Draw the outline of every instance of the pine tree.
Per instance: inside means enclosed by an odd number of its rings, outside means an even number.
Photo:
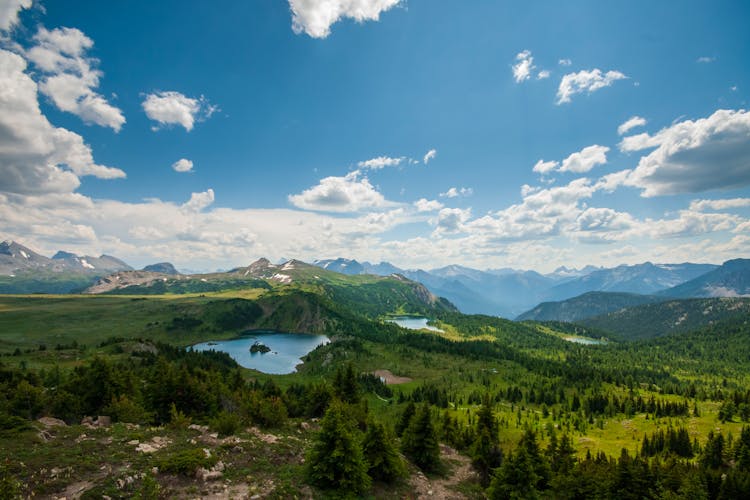
[[[399,437],[402,436],[404,432],[409,425],[411,420],[415,413],[416,409],[414,403],[410,401],[405,408],[396,426],[396,433]]]
[[[330,406],[321,422],[321,429],[317,436],[307,459],[307,471],[310,482],[323,489],[332,489],[359,494],[369,489],[371,483],[371,479],[367,472],[368,465],[364,458],[362,448],[355,429],[345,416],[344,407],[341,402],[334,402]]]
[[[344,402],[351,404],[359,403],[360,393],[359,387],[352,363],[348,363],[345,369],[343,370],[339,368],[336,372],[333,385],[336,396]]]
[[[476,436],[471,448],[471,452],[472,464],[479,474],[481,485],[488,486],[491,478],[492,470],[500,466],[502,459],[502,453],[498,445],[499,433],[497,422],[492,412],[491,403],[489,396],[485,395],[482,405],[477,415],[477,423]]]
[[[364,437],[362,446],[364,455],[369,467],[368,474],[374,479],[389,483],[403,476],[406,471],[404,464],[394,445],[394,440],[383,424],[371,420],[368,425],[367,431]]]
[[[402,437],[402,451],[418,466],[425,471],[435,471],[440,464],[440,455],[439,446],[435,429],[432,423],[429,405],[426,403],[421,405],[412,418]]]
[[[508,499],[518,499],[531,500],[539,498],[539,494],[535,486],[540,479],[534,472],[533,459],[529,456],[525,447],[519,447],[514,455],[506,459],[501,467],[497,469],[487,492],[487,497],[493,500]]]

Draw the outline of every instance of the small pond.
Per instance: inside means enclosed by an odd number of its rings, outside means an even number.
[[[296,370],[296,366],[302,362],[301,358],[320,345],[326,344],[330,342],[329,338],[323,335],[268,332],[257,332],[238,339],[200,343],[193,346],[193,350],[200,351],[214,350],[227,353],[242,367],[254,369],[264,373],[273,374],[287,374],[292,373]],[[270,348],[269,352],[263,353],[259,352],[251,353],[250,347],[257,342]]]
[[[424,329],[437,332],[442,332],[444,331],[428,324],[428,318],[420,317],[412,317],[404,316],[402,317],[397,317],[391,318],[385,321],[394,323],[404,328],[415,330],[420,330]]]
[[[563,336],[563,340],[570,342],[587,345],[603,345],[608,343],[604,340],[585,337]]]

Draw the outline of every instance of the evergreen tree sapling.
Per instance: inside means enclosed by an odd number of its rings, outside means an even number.
[[[436,471],[440,464],[440,454],[439,445],[435,428],[432,422],[429,405],[426,402],[417,409],[408,426],[403,433],[401,445],[402,451],[419,467],[425,471]]]
[[[321,422],[321,428],[307,457],[307,474],[311,483],[323,489],[329,489],[358,494],[362,493],[368,490],[371,484],[371,479],[367,472],[368,465],[365,460],[357,431],[345,415],[345,409],[343,404],[337,401],[330,405]]]
[[[406,471],[403,461],[400,455],[394,445],[394,438],[384,425],[371,419],[364,437],[362,446],[364,455],[369,467],[368,472],[373,479],[385,482],[390,483],[405,475]]]

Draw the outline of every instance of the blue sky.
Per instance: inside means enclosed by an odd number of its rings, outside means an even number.
[[[243,265],[258,257],[314,259],[340,256],[428,269],[453,262],[480,268],[509,267],[549,271],[558,266],[610,265],[641,262],[717,262],[747,255],[750,244],[750,113],[745,111],[750,87],[750,36],[746,27],[750,6],[745,2],[529,2],[409,0],[271,0],[259,2],[104,2],[0,0],[0,238],[18,240],[45,254],[64,249],[87,254],[111,253],[137,266],[166,259],[183,268],[205,270]]]

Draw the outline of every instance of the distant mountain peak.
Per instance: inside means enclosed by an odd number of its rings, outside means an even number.
[[[73,258],[76,259],[79,257],[75,254],[70,252],[60,250],[52,256],[53,261],[54,260],[60,260],[69,259]]]
[[[261,257],[252,263],[247,267],[254,268],[264,268],[275,267],[275,265],[270,262],[267,258],[263,257]]]
[[[172,264],[168,262],[159,263],[148,265],[143,268],[143,271],[160,273],[170,275],[176,275],[180,274]]]

